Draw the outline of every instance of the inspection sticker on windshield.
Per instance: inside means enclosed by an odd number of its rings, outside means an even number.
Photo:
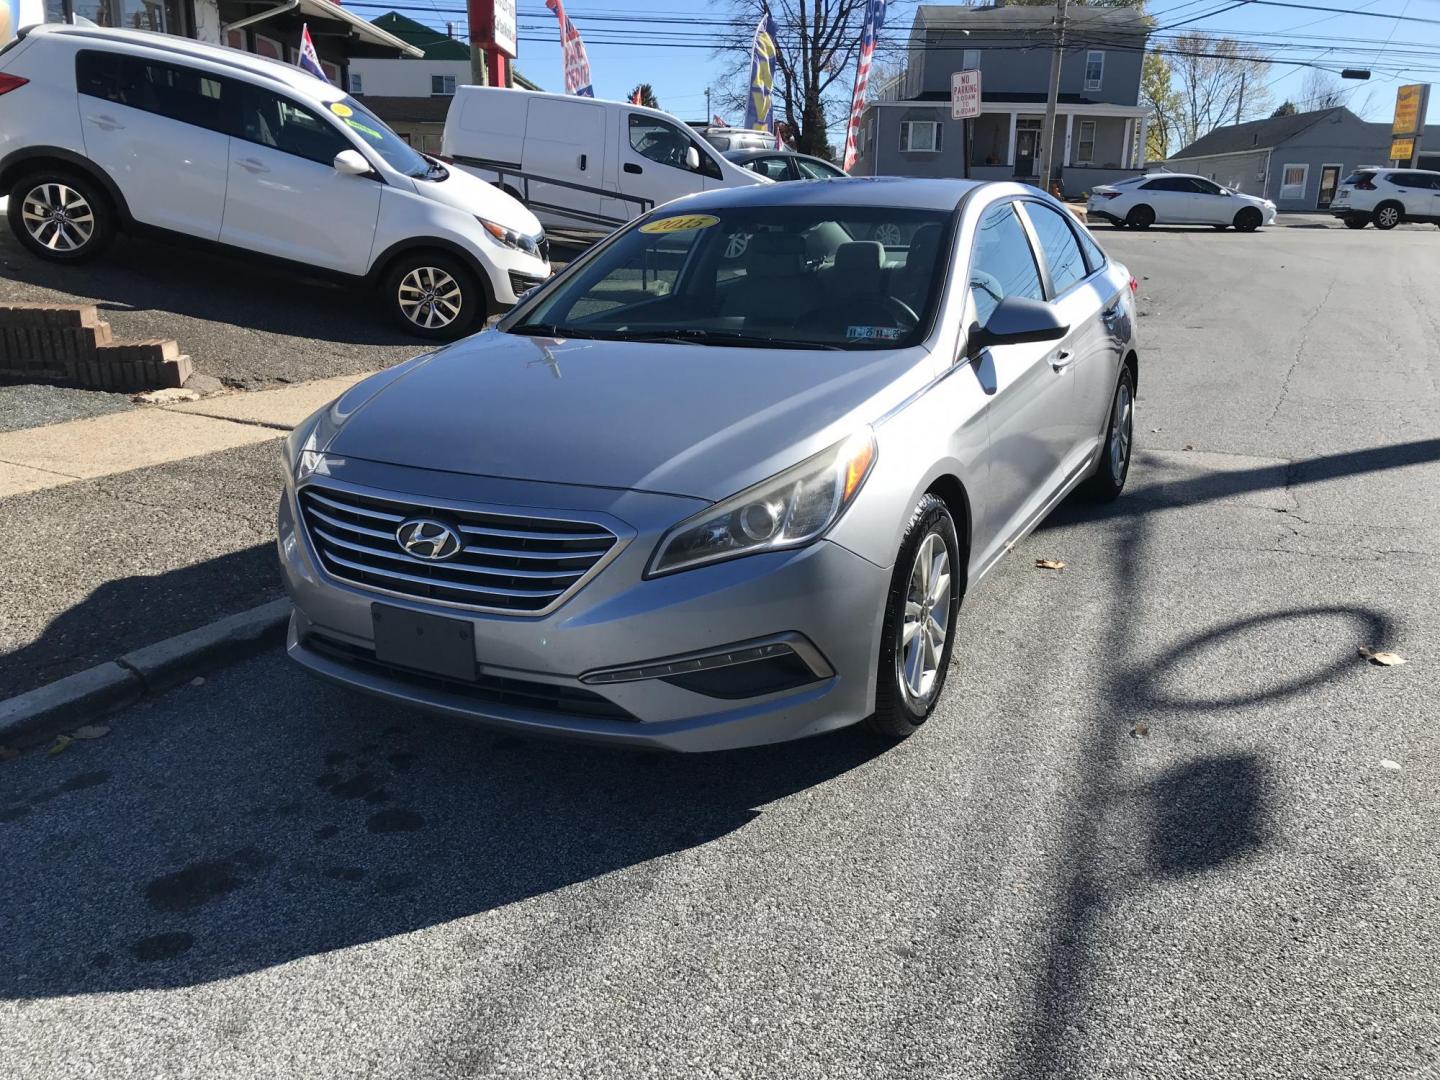
[[[353,119],[348,118],[344,121],[349,127],[360,132],[376,141],[382,141],[383,138],[380,132]]]
[[[902,336],[902,329],[894,327],[862,326],[848,326],[846,334],[847,339],[868,340],[896,340]]]
[[[673,216],[646,223],[640,227],[639,231],[648,234],[687,231],[709,228],[719,223],[719,219],[715,216],[702,214]]]
[[[342,118],[347,118],[353,115],[353,109],[342,102],[336,102],[330,103],[329,107],[332,113]]]

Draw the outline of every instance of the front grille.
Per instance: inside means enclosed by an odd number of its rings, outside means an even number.
[[[637,718],[632,713],[599,694],[582,688],[498,676],[480,675],[473,681],[446,678],[408,668],[378,663],[371,649],[312,633],[304,641],[306,647],[322,655],[348,665],[374,671],[393,681],[419,689],[431,688],[463,696],[480,703],[515,706],[541,712],[635,722]]]
[[[517,271],[511,270],[509,276],[512,291],[517,298],[530,289],[542,283],[545,279],[540,277],[526,274]]]
[[[575,590],[620,541],[614,532],[594,523],[434,507],[311,484],[300,489],[299,501],[307,532],[326,572],[340,580],[393,593],[488,611],[540,615],[554,607]],[[453,558],[436,562],[416,558],[403,551],[395,536],[398,526],[411,517],[435,518],[454,526],[463,538],[463,548]]]

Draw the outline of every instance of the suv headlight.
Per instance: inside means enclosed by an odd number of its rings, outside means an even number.
[[[821,537],[851,505],[873,466],[877,453],[873,433],[867,428],[816,455],[705,510],[674,527],[660,541],[645,574],[650,577],[751,554],[803,546]]]
[[[536,239],[482,218],[476,217],[478,221],[489,235],[499,243],[533,256],[540,257],[539,246]]]

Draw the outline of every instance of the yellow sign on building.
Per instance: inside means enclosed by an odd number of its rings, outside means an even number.
[[[1408,84],[1398,88],[1392,131],[1394,136],[1412,135],[1421,131],[1423,124],[1421,113],[1425,88],[1424,84]]]
[[[1413,137],[1392,139],[1389,158],[1402,163],[1407,163],[1413,158],[1415,141]]]

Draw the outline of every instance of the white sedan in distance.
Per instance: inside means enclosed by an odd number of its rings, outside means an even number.
[[[1233,226],[1240,231],[1250,232],[1275,221],[1276,207],[1272,201],[1230,190],[1198,175],[1161,172],[1131,178],[1112,185],[1098,185],[1091,191],[1086,213],[1108,221],[1118,228],[1146,229],[1155,224],[1209,225],[1222,230]]]

